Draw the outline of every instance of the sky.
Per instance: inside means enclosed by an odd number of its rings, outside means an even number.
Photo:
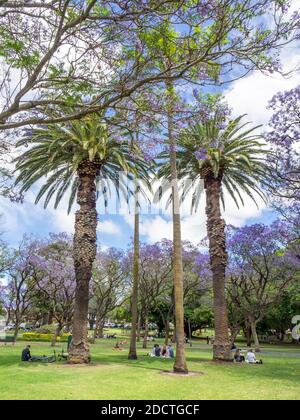
[[[0,229],[3,233],[3,239],[13,246],[17,246],[24,234],[32,234],[42,237],[51,232],[63,232],[74,233],[74,213],[68,215],[66,210],[67,206],[66,200],[56,211],[50,207],[45,211],[42,204],[34,205],[35,191],[27,193],[24,204],[14,204],[3,198],[0,198],[0,213],[2,217],[0,223]],[[268,76],[255,72],[226,86],[223,92],[226,99],[233,110],[234,117],[243,114],[248,114],[247,119],[256,125],[263,124],[262,131],[267,130],[267,125],[271,115],[267,107],[269,101],[277,92],[292,89],[300,84],[300,70],[285,78],[277,74]],[[125,248],[130,244],[133,233],[133,217],[123,209],[116,215],[112,204],[110,214],[105,214],[99,202],[98,209],[100,214],[98,228],[98,240],[100,247],[104,249],[111,246],[121,248]],[[226,223],[238,226],[255,223],[271,223],[277,215],[260,200],[259,208],[248,198],[244,207],[237,209],[229,197],[224,215]],[[157,207],[153,207],[153,215],[145,214],[141,217],[141,240],[148,243],[154,243],[164,238],[172,239],[172,220],[169,214],[160,215]],[[184,240],[188,240],[197,245],[206,235],[205,198],[203,196],[197,213],[191,215],[188,208],[182,209],[182,232]],[[300,42],[288,46],[282,50],[281,57],[284,68],[287,72],[293,70],[300,64]],[[295,0],[294,6],[300,8],[300,0]]]

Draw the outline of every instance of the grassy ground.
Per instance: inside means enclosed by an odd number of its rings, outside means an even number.
[[[172,361],[146,357],[146,351],[139,348],[139,361],[127,361],[127,345],[124,351],[118,352],[111,350],[116,340],[100,340],[96,345],[91,346],[93,362],[90,367],[70,366],[62,362],[47,365],[36,363],[20,363],[20,353],[26,343],[19,342],[14,346],[0,346],[0,399],[97,399],[101,400],[124,399],[136,400],[140,399],[153,400],[170,399],[175,400],[194,399],[198,400],[207,399],[300,399],[300,348],[289,346],[264,346],[262,356],[266,364],[259,366],[239,365],[235,364],[225,365],[211,362],[211,349],[203,343],[194,343],[191,349],[187,346],[188,365],[191,371],[203,373],[194,377],[177,377],[161,375],[161,370],[172,370]],[[36,343],[32,344],[32,355],[51,355],[49,344]]]

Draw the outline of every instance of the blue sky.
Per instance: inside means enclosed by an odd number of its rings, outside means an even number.
[[[67,215],[65,202],[57,211],[51,208],[44,210],[42,204],[34,205],[34,192],[30,191],[25,198],[25,204],[14,204],[0,197],[0,213],[2,214],[0,230],[4,232],[3,237],[11,246],[16,246],[25,233],[40,236],[44,236],[51,232],[73,232],[74,214]],[[268,101],[279,91],[288,90],[300,84],[300,71],[287,78],[277,75],[267,76],[257,72],[252,73],[244,78],[226,86],[224,94],[235,115],[248,114],[248,120],[252,121],[255,125],[264,124],[266,129],[271,114],[267,107]],[[113,246],[125,249],[130,242],[133,231],[133,220],[131,215],[125,214],[112,214],[104,215],[99,202],[100,221],[98,231],[99,244],[103,247]],[[246,200],[246,205],[238,211],[233,202],[229,200],[224,216],[227,222],[239,226],[260,222],[268,223],[273,221],[276,215],[261,202],[259,210],[250,200]],[[143,241],[152,243],[166,237],[172,239],[172,221],[168,215],[155,214],[151,216],[143,215],[141,221],[141,236]],[[206,234],[205,224],[204,197],[203,198],[198,213],[190,216],[188,209],[183,209],[182,220],[183,239],[190,240],[196,245]],[[295,69],[300,63],[300,43],[287,46],[282,52],[281,57],[286,71]],[[293,1],[295,7],[300,8],[300,0]]]

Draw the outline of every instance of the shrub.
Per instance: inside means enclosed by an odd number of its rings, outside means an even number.
[[[27,332],[29,333],[24,333],[22,336],[22,340],[25,341],[30,341],[51,342],[53,338],[54,334],[46,334],[34,332]],[[70,334],[61,334],[63,335],[57,337],[57,342],[67,342]]]

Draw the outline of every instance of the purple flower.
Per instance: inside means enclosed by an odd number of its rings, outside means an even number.
[[[205,148],[203,148],[199,150],[195,152],[194,151],[194,155],[198,161],[204,161],[206,160],[208,156],[207,151]]]

